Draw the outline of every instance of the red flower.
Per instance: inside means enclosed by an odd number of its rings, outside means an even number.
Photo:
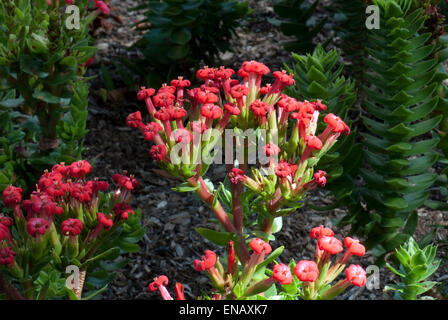
[[[22,190],[23,189],[9,185],[4,190],[2,194],[3,198],[3,203],[5,207],[10,207],[19,204],[21,200],[21,196]]]
[[[231,103],[226,103],[228,104],[224,104],[224,109],[229,113],[232,115],[239,115],[241,111],[235,104]]]
[[[320,99],[319,99],[315,102],[314,103],[314,104],[317,110],[321,111],[325,111],[327,108],[327,107],[324,103],[323,105]]]
[[[149,284],[148,287],[148,288],[150,292],[154,292],[158,290],[159,288],[159,287],[168,285],[168,278],[164,275],[162,275],[153,279],[154,281]]]
[[[350,133],[350,129],[341,118],[338,117],[331,113],[328,113],[324,118],[324,120],[334,132],[339,133],[343,132],[346,136]]]
[[[56,171],[52,171],[50,172],[47,170],[46,169],[44,173],[39,180],[38,185],[39,189],[44,190],[51,186],[56,182],[61,181],[63,178],[62,174]]]
[[[209,250],[205,250],[205,255],[204,257],[203,255],[201,260],[197,259],[194,260],[194,266],[197,271],[203,271],[208,270],[214,267],[216,263],[217,257],[216,259],[216,255],[213,251]]]
[[[12,237],[10,232],[8,226],[7,226],[2,223],[0,223],[0,241],[7,240],[5,241],[12,242]]]
[[[176,87],[172,86],[168,86],[165,82],[160,89],[156,92],[159,94],[164,93],[168,93],[174,95],[174,94],[176,91]]]
[[[144,100],[149,97],[154,95],[155,94],[155,90],[152,88],[150,88],[146,89],[145,87],[141,87],[141,89],[137,94],[137,99],[140,101]]]
[[[176,293],[177,300],[185,300],[184,292],[184,288],[182,284],[177,282],[176,281],[175,290],[175,295]]]
[[[62,222],[61,226],[62,234],[66,236],[76,236],[80,234],[82,230],[83,226],[82,222],[81,221],[77,219],[70,218]]]
[[[250,107],[251,111],[253,112],[255,116],[260,117],[265,117],[268,110],[269,106],[266,102],[263,102],[257,99],[253,101]]]
[[[82,203],[85,202],[89,202],[91,199],[92,194],[92,190],[88,184],[84,186],[83,185],[78,183],[75,183],[70,186],[69,190],[71,197],[75,198],[78,201]]]
[[[249,88],[247,86],[240,84],[233,86],[230,91],[231,96],[235,99],[238,99],[244,97],[242,96],[247,96],[249,92]]]
[[[178,77],[178,79],[173,80],[170,82],[171,86],[177,87],[178,88],[182,88],[187,87],[191,85],[191,82],[188,80],[182,78],[184,77]]]
[[[238,168],[232,168],[230,172],[228,174],[229,179],[232,184],[236,184],[240,182],[244,182],[245,181],[247,177],[244,175],[244,171]]]
[[[142,120],[141,112],[139,111],[136,112],[132,113],[127,116],[126,123],[128,127],[135,129],[141,126]]]
[[[296,265],[294,269],[294,273],[300,281],[309,282],[314,282],[317,278],[319,274],[319,272],[317,264],[313,261],[305,260],[300,260]]]
[[[150,141],[154,140],[156,133],[157,133],[164,130],[163,129],[161,125],[159,123],[155,122],[151,122],[141,127],[143,135],[145,140]]]
[[[86,184],[90,184],[91,186],[92,194],[98,195],[98,191],[104,191],[108,190],[109,186],[109,185],[106,181],[92,180],[94,181],[90,181]]]
[[[85,160],[81,160],[72,163],[69,168],[69,173],[72,178],[82,178],[91,171],[91,167],[90,163]]]
[[[43,214],[47,216],[52,216],[56,214],[63,214],[63,209],[55,204],[53,197],[47,194],[34,191],[30,196],[30,200],[26,200],[22,202],[22,207],[30,213],[28,214],[34,213],[39,214]]]
[[[8,228],[14,223],[14,220],[11,218],[10,217],[0,216],[0,224]]]
[[[323,149],[322,148],[323,145],[321,140],[317,137],[313,135],[310,135],[305,137],[305,142],[307,143],[307,147],[317,150]]]
[[[262,63],[253,60],[251,61],[246,61],[242,63],[242,67],[241,68],[248,74],[252,73],[262,76],[260,75],[265,75],[269,73],[271,71],[270,70],[267,66]]]
[[[28,221],[27,226],[27,231],[32,237],[36,237],[39,235],[44,235],[49,227],[48,222],[48,221],[42,218],[32,218]]]
[[[100,212],[99,212],[97,216],[98,221],[104,228],[104,229],[108,230],[112,228],[113,224],[114,224],[112,218],[111,220],[112,215],[110,214],[106,215]]]
[[[252,239],[249,244],[250,248],[256,253],[261,255],[264,250],[264,254],[268,254],[271,253],[272,249],[270,245],[261,239],[259,238],[254,238],[256,239]]]
[[[276,264],[273,268],[273,273],[272,277],[282,285],[284,285],[291,284],[293,281],[293,277],[290,270],[289,266],[288,266],[284,264]]]
[[[0,249],[0,265],[3,265],[10,266],[14,265],[14,261],[15,253],[10,247],[5,247]]]
[[[236,261],[235,256],[234,242],[231,240],[230,239],[227,245],[227,258],[228,274],[232,274],[233,273]]]
[[[130,175],[130,177],[127,176],[126,173],[125,171],[122,175],[118,174],[114,174],[112,177],[112,179],[114,182],[122,187],[126,188],[127,190],[131,190],[136,189],[139,187],[139,183],[136,179],[135,180],[133,175]]]
[[[312,229],[310,233],[310,237],[313,239],[317,237],[318,238],[325,236],[331,237],[334,236],[334,232],[329,228],[327,228],[322,225],[321,226],[313,228]]]
[[[107,15],[109,14],[110,10],[108,6],[102,1],[99,1],[95,0],[95,4],[97,8],[102,14]]]
[[[129,216],[129,214],[134,215],[134,212],[131,206],[126,203],[116,203],[113,208],[114,213],[123,220],[127,220]]]
[[[291,97],[287,96],[283,96],[279,101],[277,104],[278,106],[279,107],[283,109],[287,112],[293,112],[298,110],[299,108],[299,104],[297,100]]]
[[[161,93],[159,89],[159,92],[153,97],[153,101],[156,106],[159,107],[168,107],[172,106],[175,99],[175,97],[172,93],[167,90],[162,92]]]
[[[173,111],[172,112],[172,118],[175,120],[180,120],[187,115],[187,111],[183,108],[179,107],[174,107]]]
[[[272,86],[270,85],[272,84],[266,84],[266,86],[265,87],[261,87],[260,90],[260,94],[265,95],[270,91]]]
[[[287,162],[283,160],[279,163],[278,163],[275,173],[278,177],[282,178],[286,178],[287,176],[291,175],[293,171],[292,170],[291,165]]]
[[[324,187],[326,183],[326,172],[321,170],[319,170],[319,171],[313,174],[313,178],[315,183],[319,186]]]
[[[330,254],[335,254],[339,253],[344,250],[343,249],[342,243],[337,239],[335,237],[329,236],[323,236],[318,239],[318,245],[319,249],[324,251]]]
[[[161,121],[165,121],[174,120],[173,108],[162,107],[154,114],[154,116],[155,118]]]
[[[213,68],[205,67],[203,69],[199,69],[196,74],[197,77],[202,80],[212,80],[215,78],[215,74],[217,70]]]
[[[283,86],[291,86],[295,84],[294,75],[292,74],[287,74],[287,71],[285,70],[280,71],[282,72],[278,71],[273,72],[273,76],[283,84]]]
[[[365,252],[365,247],[361,244],[360,244],[359,240],[354,239],[349,237],[347,237],[344,239],[344,243],[348,250],[351,255],[364,256]]]
[[[262,148],[263,151],[266,155],[268,157],[277,155],[280,151],[280,148],[276,145],[272,143],[270,143],[266,145]]]
[[[66,177],[68,175],[69,171],[69,166],[65,166],[65,163],[59,163],[61,164],[57,164],[52,167],[52,172],[57,172],[63,176],[64,177]]]
[[[200,90],[196,92],[196,96],[195,97],[201,105],[202,104],[212,104],[218,102],[219,100],[218,96],[216,94],[206,91],[202,91]]]
[[[232,69],[221,66],[218,70],[217,70],[215,75],[216,79],[222,80],[229,79],[234,73],[235,75],[235,71]]]
[[[155,160],[159,161],[163,161],[166,157],[166,155],[167,151],[165,146],[163,145],[155,145],[151,147],[150,152],[151,157]]]
[[[219,106],[212,104],[206,104],[201,107],[200,112],[201,115],[208,119],[217,119],[221,117],[223,113],[223,111]]]
[[[354,285],[360,287],[364,286],[366,282],[366,273],[364,269],[360,266],[351,264],[345,271],[346,275],[346,280],[353,284]]]

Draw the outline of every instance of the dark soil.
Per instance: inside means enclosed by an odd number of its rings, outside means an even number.
[[[111,0],[113,17],[107,17],[105,26],[95,30],[96,42],[99,49],[89,73],[98,76],[91,84],[91,93],[89,101],[88,133],[86,139],[86,158],[94,163],[94,173],[101,179],[110,179],[112,174],[126,170],[137,178],[142,186],[136,193],[132,204],[143,211],[143,223],[148,230],[141,244],[141,251],[127,255],[131,260],[127,267],[119,273],[106,292],[102,294],[102,299],[160,299],[157,293],[149,293],[146,286],[155,277],[165,273],[170,279],[169,287],[172,292],[176,281],[184,285],[187,299],[194,299],[201,295],[201,290],[208,291],[208,278],[193,268],[193,260],[200,257],[207,248],[222,254],[224,248],[218,248],[197,234],[194,229],[198,227],[216,228],[216,224],[210,221],[212,214],[192,193],[176,193],[170,189],[180,182],[165,178],[158,169],[157,164],[148,156],[150,145],[144,141],[138,132],[130,130],[125,124],[126,115],[139,110],[146,114],[143,104],[137,101],[135,95],[136,91],[126,88],[112,64],[122,56],[132,58],[139,55],[131,46],[140,36],[130,25],[144,16],[138,12],[129,12],[125,9],[138,5],[139,1],[123,0]],[[274,70],[283,69],[283,62],[290,63],[290,55],[279,43],[286,39],[277,28],[267,21],[274,16],[270,1],[250,1],[255,12],[249,21],[241,21],[232,44],[235,52],[224,53],[221,57],[224,65],[237,69],[244,60],[259,60]],[[346,212],[340,209],[320,212],[304,208],[284,219],[283,229],[272,244],[274,248],[281,246],[286,248],[280,259],[287,263],[292,257],[296,260],[312,258],[316,244],[308,238],[310,229],[321,224],[332,227],[335,220],[341,218]],[[371,290],[355,288],[347,291],[341,298],[358,299],[391,299],[393,295],[382,291],[386,283],[390,283],[395,276],[386,269],[382,269],[380,288]],[[423,208],[419,212],[420,222],[416,237],[420,239],[431,230],[430,224],[448,224],[446,213]],[[110,69],[114,83],[114,89],[107,92],[101,75],[101,63]],[[445,263],[432,278],[447,284],[448,267]],[[313,204],[324,205],[332,202],[317,191],[310,196]],[[209,171],[208,176],[214,181],[218,181],[225,175],[224,168],[216,167]],[[368,253],[363,259],[352,260],[366,267],[373,263],[373,257]],[[349,232],[348,228],[337,228],[337,237],[342,238]],[[331,26],[327,26],[319,37],[325,39],[332,30]],[[448,256],[447,247],[440,246],[438,256]],[[447,239],[447,232],[438,231],[436,240]]]

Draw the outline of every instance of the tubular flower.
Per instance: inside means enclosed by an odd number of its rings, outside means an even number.
[[[281,70],[283,71],[277,71],[273,72],[273,76],[275,77],[277,81],[275,82],[279,82],[278,86],[279,86],[278,92],[280,92],[287,86],[291,86],[295,84],[294,75],[292,74],[287,74],[286,70]]]
[[[62,232],[63,235],[68,236],[77,236],[81,233],[83,226],[82,222],[78,219],[76,219],[70,218],[62,222],[61,226]]]
[[[138,111],[137,112],[129,114],[126,119],[126,122],[127,126],[134,129],[139,128],[142,122],[142,118],[141,113],[142,112]]]
[[[163,127],[158,123],[156,122],[151,122],[141,127],[143,135],[145,140],[150,141],[154,140],[155,136],[158,135],[158,132],[163,131]]]
[[[177,282],[176,283],[175,288],[175,292],[177,300],[185,300],[184,292],[184,288],[182,284]]]
[[[134,212],[131,206],[126,203],[116,203],[113,208],[114,213],[121,219],[123,220],[127,220],[129,216],[129,214],[134,215]]]
[[[168,284],[168,279],[164,274],[160,276],[153,279],[154,281],[148,285],[148,289],[150,292],[154,292],[158,290],[160,291],[161,295],[164,300],[173,300],[168,291],[166,288]]]
[[[223,111],[219,106],[212,104],[205,104],[201,107],[200,111],[201,115],[207,119],[217,119],[221,117],[223,113]]]
[[[346,280],[353,284],[354,285],[360,287],[364,286],[366,282],[366,272],[361,266],[352,264],[345,270],[346,276]]]
[[[307,147],[317,150],[323,149],[322,148],[323,145],[321,140],[317,137],[313,135],[308,135],[310,136],[306,136],[305,141],[307,143]]]
[[[364,256],[365,252],[365,247],[361,244],[360,244],[359,240],[348,237],[347,236],[344,240],[344,243],[346,247],[347,247],[351,254],[359,256]]]
[[[3,198],[3,203],[5,207],[9,207],[20,204],[22,193],[22,189],[11,185],[8,185],[4,190],[2,194]]]
[[[115,174],[112,176],[112,180],[121,187],[122,187],[128,190],[132,190],[136,189],[140,186],[139,182],[135,179],[133,175],[127,176],[127,172],[122,173],[124,174]]]
[[[264,254],[268,254],[271,253],[272,249],[270,245],[263,240],[259,238],[254,238],[256,239],[252,239],[249,244],[250,248],[257,254],[262,254],[264,251]]]
[[[197,259],[194,260],[194,266],[197,271],[205,271],[210,269],[214,267],[216,263],[217,260],[216,255],[213,251],[209,250],[206,250],[204,255],[201,260]]]
[[[27,231],[31,236],[35,238],[39,235],[44,235],[49,227],[48,222],[46,219],[40,218],[31,218],[28,222],[26,227]]]
[[[103,226],[105,230],[107,230],[111,229],[114,223],[112,219],[111,218],[111,214],[107,215],[107,216],[103,213],[99,212],[97,216],[97,217],[99,224]]]
[[[314,104],[317,110],[321,111],[325,111],[327,108],[328,107],[324,104],[322,102],[320,99],[317,99],[316,103],[315,101]]]
[[[170,82],[171,86],[173,86],[177,88],[181,88],[188,87],[192,84],[191,83],[190,81],[186,79],[184,81],[183,77],[178,77],[178,79],[175,79]]]
[[[275,144],[271,142],[272,143],[269,143],[262,148],[263,151],[266,156],[269,157],[277,155],[281,151],[279,147]]]
[[[171,108],[165,107],[161,107],[154,115],[155,118],[161,121],[167,121],[174,120],[174,116],[173,109]]]
[[[235,99],[239,99],[243,97],[243,96],[247,96],[249,92],[249,88],[246,86],[242,84],[238,84],[238,85],[233,86],[230,91],[231,96]]]
[[[291,165],[287,162],[283,160],[276,166],[275,173],[278,177],[283,178],[285,178],[290,175],[291,175],[293,171],[292,170]]]
[[[253,112],[256,117],[265,117],[269,107],[268,104],[257,99],[258,100],[254,100],[250,107],[251,111]]]
[[[146,89],[145,87],[141,87],[141,89],[137,94],[137,99],[140,101],[145,100],[145,99],[150,97],[154,95],[155,94],[155,90],[152,88],[150,88]]]
[[[343,133],[347,136],[350,132],[350,129],[341,118],[331,113],[328,113],[324,118],[324,120],[332,130],[333,131],[337,133]]]
[[[228,174],[229,179],[232,184],[236,184],[240,182],[244,182],[245,181],[247,177],[244,175],[244,171],[238,168],[232,168]]]
[[[175,99],[175,97],[173,93],[166,91],[161,92],[159,91],[153,98],[154,105],[161,108],[163,107],[166,108],[172,106]]]
[[[8,227],[3,224],[0,224],[0,242],[5,240],[10,243],[13,242],[12,236],[10,231]]]
[[[66,166],[65,163],[61,163],[59,164],[55,164],[52,168],[52,172],[56,172],[60,174],[64,177],[66,177],[69,173],[69,166]]]
[[[205,91],[200,90],[196,92],[196,96],[195,97],[200,104],[213,104],[219,101],[219,97],[215,94],[207,90]]]
[[[109,14],[110,10],[108,6],[102,1],[99,1],[95,0],[95,5],[96,7],[102,14],[107,15]]]
[[[5,247],[0,249],[0,265],[11,266],[15,265],[14,264],[15,253],[12,249],[11,247]]]
[[[322,225],[321,226],[313,228],[312,229],[310,233],[310,238],[315,239],[315,238],[319,238],[325,236],[331,237],[334,236],[334,231],[329,228],[327,228]]]
[[[157,161],[161,161],[165,160],[166,156],[166,149],[165,145],[153,145],[150,150],[150,154],[153,159]]]
[[[276,264],[273,268],[273,273],[272,277],[282,285],[284,285],[291,284],[293,280],[293,276],[292,276],[290,268],[287,265],[283,264]]]
[[[313,178],[315,183],[319,186],[324,187],[326,183],[326,172],[321,170],[319,170],[319,171],[313,174]]]
[[[251,61],[247,61],[243,62],[242,67],[242,68],[247,74],[251,74],[252,73],[260,76],[268,74],[270,71],[270,70],[267,66],[262,63],[252,60]]]
[[[82,178],[91,171],[91,167],[90,163],[85,160],[81,160],[72,163],[69,168],[69,175],[73,178]]]
[[[207,67],[202,68],[204,69],[199,69],[196,74],[197,77],[202,80],[213,80],[215,77],[216,69]]]
[[[279,106],[277,107],[284,109],[284,111],[289,112],[293,112],[298,110],[300,105],[299,104],[297,100],[291,97],[285,96],[283,96],[279,101],[277,105]]]
[[[8,228],[14,223],[14,220],[12,218],[4,216],[0,216],[0,224]]]
[[[174,131],[174,138],[177,143],[187,144],[193,140],[193,135],[189,130],[185,129],[176,129],[178,130]]]
[[[341,241],[340,241],[334,237],[330,236],[323,236],[318,239],[318,245],[319,249],[333,255],[339,253],[343,251],[343,247]]]
[[[231,103],[228,103],[224,105],[224,109],[229,113],[232,115],[239,115],[241,111],[235,104]]]
[[[231,240],[230,239],[227,245],[227,258],[228,274],[232,274],[235,269],[235,265],[237,262],[235,256],[234,242]]]
[[[319,274],[319,270],[317,265],[314,261],[304,260],[300,260],[296,265],[294,269],[294,273],[300,281],[307,282],[313,282],[318,278]]]

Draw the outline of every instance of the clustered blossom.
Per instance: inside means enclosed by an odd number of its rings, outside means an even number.
[[[18,243],[13,239],[11,230],[13,226],[25,232],[25,237],[32,239],[32,253],[37,258],[43,254],[45,247],[49,243],[59,250],[66,247],[70,255],[74,257],[78,254],[80,245],[88,245],[105,232],[112,229],[115,225],[129,219],[129,216],[134,215],[134,211],[129,203],[131,199],[131,191],[139,187],[139,183],[132,175],[128,176],[126,172],[114,175],[112,179],[116,186],[111,196],[111,212],[104,213],[98,212],[99,208],[100,197],[109,190],[109,183],[98,179],[86,180],[92,168],[89,162],[81,160],[68,165],[62,163],[54,165],[51,170],[46,170],[39,179],[35,190],[31,192],[28,198],[22,201],[22,189],[11,185],[6,187],[2,194],[4,206],[13,210],[14,219],[0,214],[0,264],[17,267],[11,262],[14,258]]]
[[[137,94],[138,100],[145,102],[151,120],[147,123],[140,110],[128,115],[126,122],[129,127],[140,130],[145,140],[154,142],[148,153],[171,175],[187,179],[197,177],[189,182],[195,187],[203,178],[199,175],[203,168],[201,158],[211,150],[219,142],[212,138],[212,129],[224,134],[225,128],[254,129],[265,129],[268,133],[262,149],[268,161],[255,170],[253,176],[248,176],[244,165],[237,166],[229,165],[229,179],[232,184],[243,184],[248,188],[256,192],[265,191],[264,197],[270,201],[269,210],[274,214],[287,201],[300,200],[307,191],[317,187],[324,187],[327,179],[325,171],[319,170],[313,171],[318,159],[331,148],[341,134],[349,134],[350,130],[343,120],[331,113],[324,116],[326,127],[319,135],[316,131],[320,113],[328,108],[321,100],[311,101],[299,101],[282,93],[285,88],[295,84],[294,76],[283,70],[273,72],[275,83],[262,86],[262,78],[271,71],[265,64],[255,61],[244,61],[238,72],[224,67],[217,68],[205,67],[197,71],[196,77],[204,82],[198,87],[189,89],[191,82],[180,77],[157,89],[142,87]],[[270,174],[268,180],[264,179],[258,170],[264,170]],[[269,188],[265,185],[268,181],[275,183],[274,188]],[[177,144],[181,144],[182,156],[178,154]],[[194,138],[202,134],[202,138]],[[293,128],[288,129],[292,122]]]

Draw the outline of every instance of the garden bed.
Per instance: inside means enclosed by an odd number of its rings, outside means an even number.
[[[113,174],[125,170],[135,175],[142,188],[136,193],[133,205],[142,209],[143,224],[148,228],[139,252],[127,255],[130,261],[127,267],[119,272],[107,291],[102,294],[103,299],[159,299],[158,293],[148,293],[147,286],[154,276],[165,274],[172,282],[176,281],[185,285],[186,299],[193,299],[200,295],[209,278],[193,269],[193,260],[200,257],[206,249],[221,251],[194,231],[196,227],[214,228],[214,224],[208,220],[213,216],[207,207],[189,194],[175,192],[170,189],[180,183],[164,177],[157,165],[148,155],[150,144],[144,141],[139,134],[126,126],[125,119],[128,114],[137,110],[144,110],[144,105],[136,100],[136,91],[128,90],[114,72],[115,88],[104,100],[104,84],[101,77],[93,80],[89,100],[88,132],[85,143],[87,160],[91,161],[99,178],[106,179]],[[221,58],[226,66],[236,68],[244,61],[255,59],[266,64],[273,70],[281,69],[283,62],[289,63],[290,55],[278,42],[286,38],[267,20],[275,16],[269,1],[251,1],[251,7],[256,10],[249,20],[241,23],[232,42],[235,52],[222,54]],[[107,20],[111,27],[109,31],[98,29],[96,41],[99,50],[95,57],[95,64],[89,69],[90,74],[101,74],[100,64],[110,67],[112,62],[118,60],[123,54],[129,57],[138,56],[137,52],[128,48],[137,40],[130,24],[143,17],[138,11],[129,13],[126,9],[136,5],[138,1],[123,1],[113,0],[111,13],[117,18],[109,17]],[[319,212],[303,208],[284,219],[283,229],[272,244],[274,248],[284,245],[286,249],[281,257],[281,262],[288,263],[292,257],[296,260],[313,258],[315,243],[309,237],[309,230],[317,225],[333,226],[333,222],[347,214],[341,209]],[[381,289],[371,290],[354,288],[346,292],[341,298],[362,299],[392,299],[392,294],[383,292],[382,288],[395,277],[386,267],[381,272]],[[415,239],[420,239],[431,230],[430,224],[448,224],[447,213],[424,208],[419,210],[419,224]],[[447,284],[448,267],[443,263],[432,279]],[[310,195],[312,203],[320,205],[332,203],[317,190]],[[218,180],[225,176],[224,168],[212,167],[207,175],[213,180]],[[373,257],[369,254],[361,260],[353,260],[365,266],[373,263]],[[446,244],[438,249],[438,257],[448,256],[448,250]],[[447,239],[447,232],[438,231],[435,240]],[[328,25],[319,37],[325,39],[332,28]],[[345,235],[349,228],[338,228],[337,236]]]

